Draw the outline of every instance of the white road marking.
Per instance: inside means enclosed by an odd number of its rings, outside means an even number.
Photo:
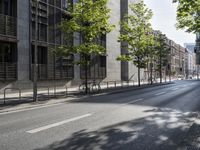
[[[173,91],[180,89],[178,88],[173,88],[170,90],[175,90]]]
[[[162,92],[155,94],[157,96],[167,93],[165,92]]]
[[[39,132],[52,128],[63,125],[63,124],[67,124],[67,123],[82,119],[88,117],[92,115],[93,114],[87,114],[80,116],[65,120],[64,120],[60,122],[55,123],[41,127],[31,130],[25,132],[33,134]]]
[[[133,104],[137,102],[145,100],[142,98],[141,99],[137,99],[127,103],[121,104],[124,105]]]

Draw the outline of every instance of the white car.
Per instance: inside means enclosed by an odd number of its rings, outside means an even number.
[[[185,78],[181,75],[180,74],[177,78],[177,80],[183,80]]]

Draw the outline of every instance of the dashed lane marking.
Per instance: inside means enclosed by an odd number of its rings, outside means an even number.
[[[167,92],[161,92],[159,93],[154,94],[157,96],[165,94]]]
[[[48,125],[37,128],[32,130],[26,131],[28,133],[32,134],[40,132],[48,129],[63,125],[74,121],[82,119],[88,117],[92,116],[92,114],[87,114],[80,116],[65,120],[64,120],[60,122],[55,123]]]

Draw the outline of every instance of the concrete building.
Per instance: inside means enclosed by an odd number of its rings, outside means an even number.
[[[199,79],[200,71],[200,33],[197,33],[196,36],[196,43],[195,47],[196,59],[197,71],[196,72],[198,73],[196,73]]]
[[[197,65],[200,65],[200,33],[197,33],[196,38],[195,52],[196,54],[196,61]]]
[[[35,38],[35,10],[35,2],[31,0],[0,0],[0,75],[0,89],[8,87],[32,88],[33,67]],[[38,84],[42,86],[52,84],[52,81],[58,85],[73,84],[79,83],[84,77],[84,70],[79,66],[74,66],[72,62],[80,58],[79,56],[75,56],[64,58],[65,57],[59,58],[52,54],[51,49],[60,44],[65,44],[64,36],[58,28],[57,28],[63,17],[67,17],[67,14],[62,10],[69,6],[67,6],[66,0],[40,0],[39,4],[38,17]],[[121,43],[118,42],[118,38],[120,29],[119,23],[124,14],[129,12],[128,5],[131,2],[137,2],[134,0],[109,0],[108,6],[111,10],[111,14],[110,23],[116,25],[115,29],[100,41],[106,46],[107,56],[96,57],[92,57],[93,64],[90,67],[89,78],[97,80],[137,80],[137,69],[132,63],[122,63],[116,60],[117,56],[118,56],[126,51],[121,48]],[[73,44],[77,44],[81,41],[78,35],[70,42]]]

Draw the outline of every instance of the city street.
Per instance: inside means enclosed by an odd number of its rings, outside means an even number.
[[[143,89],[135,90],[129,90],[112,94],[101,95],[57,104],[44,107],[10,113],[4,113],[0,114],[0,150],[172,150],[188,148],[195,145],[194,136],[192,130],[195,124],[195,129],[200,129],[200,123],[198,113],[200,110],[200,100],[199,96],[200,90],[200,81],[194,80],[181,80],[170,84]]]

